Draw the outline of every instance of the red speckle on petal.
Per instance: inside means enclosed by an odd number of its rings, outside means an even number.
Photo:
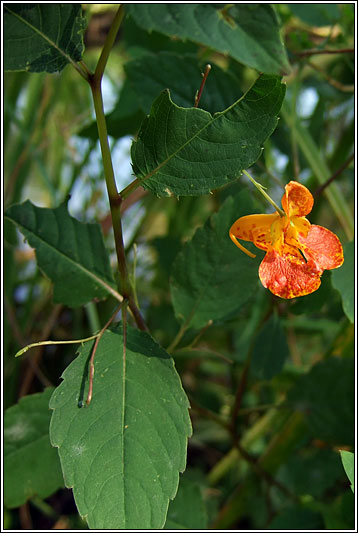
[[[278,254],[275,250],[270,250],[266,255],[260,266],[259,271],[260,279],[264,287],[268,288],[275,295],[285,299],[288,299],[309,294],[318,289],[321,283],[319,274],[313,272],[303,258],[289,254],[282,256]]]

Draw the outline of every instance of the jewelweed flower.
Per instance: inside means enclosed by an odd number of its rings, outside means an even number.
[[[235,221],[231,227],[229,233],[232,240],[239,248],[250,256],[256,256],[244,248],[238,240],[251,241],[258,248],[264,250],[266,254],[259,268],[259,276],[263,286],[281,298],[288,299],[309,294],[317,290],[321,283],[320,279],[323,271],[337,268],[341,266],[344,260],[342,246],[337,236],[326,228],[311,224],[305,217],[312,209],[314,201],[311,193],[306,187],[295,181],[290,181],[285,187],[285,192],[282,198],[283,216],[276,212],[272,214],[257,214],[244,216]]]

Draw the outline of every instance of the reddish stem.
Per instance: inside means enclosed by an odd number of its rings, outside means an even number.
[[[196,96],[195,95],[195,100],[194,107],[196,107],[197,108],[203,91],[206,81],[207,78],[211,69],[211,65],[209,64],[207,64],[204,72],[202,75],[203,78],[198,92]]]

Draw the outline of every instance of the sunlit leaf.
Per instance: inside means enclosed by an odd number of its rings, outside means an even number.
[[[110,295],[119,297],[115,290],[108,254],[105,248],[99,224],[82,223],[70,216],[65,203],[54,209],[40,208],[34,205],[30,201],[26,201],[22,204],[14,205],[7,209],[6,216],[17,226],[29,243],[35,249],[39,268],[49,277],[54,284],[54,302],[76,307],[88,302],[94,298],[100,298]]]
[[[128,329],[126,354],[123,356],[123,339],[121,327],[105,332],[96,351],[93,398],[88,408],[79,408],[79,402],[86,400],[88,363],[92,347],[88,344],[81,348],[78,356],[63,373],[63,381],[54,393],[50,403],[53,413],[50,432],[52,444],[58,447],[66,485],[72,487],[78,510],[92,529],[151,529],[162,528],[165,521],[169,500],[175,497],[179,480],[179,473],[185,469],[187,438],[192,433],[188,411],[188,402],[170,356],[146,333],[132,329]]]
[[[17,507],[24,504],[27,500],[37,496],[41,498],[46,498],[65,485],[57,452],[51,446],[49,436],[49,427],[51,415],[49,408],[49,400],[53,391],[51,387],[42,392],[23,397],[17,404],[7,409],[4,416],[4,502],[7,507]]]
[[[81,60],[84,47],[83,42],[83,34],[86,24],[86,20],[82,15],[82,9],[81,4],[30,4],[26,3],[20,4],[7,3],[4,7],[4,70],[39,72],[45,71],[51,73],[62,70],[71,61],[77,62]]]
[[[351,484],[351,488],[353,493],[354,493],[354,453],[344,450],[340,450],[341,458],[346,474]]]
[[[277,115],[280,109],[285,92],[285,87],[277,77],[264,75],[260,77],[247,93],[225,110],[212,115],[204,110],[196,108],[181,108],[173,103],[168,91],[164,91],[153,104],[149,115],[142,124],[137,140],[133,143],[131,152],[134,172],[143,186],[159,196],[198,195],[207,193],[212,189],[221,187],[239,176],[242,170],[253,164],[259,157],[262,151],[262,144],[271,135],[277,124]]]

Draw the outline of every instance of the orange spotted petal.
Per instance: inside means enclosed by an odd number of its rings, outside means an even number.
[[[271,235],[271,226],[280,216],[276,213],[271,214],[257,214],[244,216],[236,220],[230,229],[230,237],[235,237],[239,239],[253,242],[257,248],[267,251],[271,243],[272,238]]]
[[[269,251],[266,255],[259,268],[259,273],[260,279],[264,287],[268,288],[272,293],[284,299],[288,299],[309,294],[317,290],[321,283],[319,274],[312,271],[299,252],[291,247],[287,246],[285,255],[280,255],[274,250]]]
[[[285,192],[282,198],[282,205],[286,215],[290,218],[294,216],[304,216],[311,212],[314,202],[313,197],[309,190],[303,185],[295,181],[290,181],[285,187]]]
[[[344,261],[342,246],[337,236],[329,230],[323,227],[316,225],[311,225],[310,231],[308,233],[307,237],[299,235],[298,239],[309,266],[319,271],[334,269],[340,267]]]

